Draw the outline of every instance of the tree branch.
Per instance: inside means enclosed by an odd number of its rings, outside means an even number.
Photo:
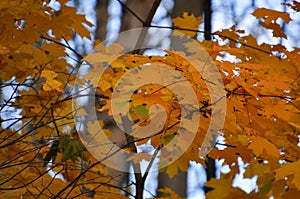
[[[213,33],[202,30],[197,30],[185,28],[182,28],[174,26],[165,26],[151,25],[150,27],[166,29],[177,30],[181,30],[194,32],[207,34],[211,34],[213,36],[217,36],[222,37],[229,40],[237,43],[242,45],[259,51],[267,54],[271,54],[273,53],[259,48],[257,47],[252,46],[244,42],[234,39],[231,38],[227,36],[222,35],[217,33]]]
[[[143,24],[144,24],[144,21],[132,10],[125,4],[121,1],[120,0],[116,0],[122,5],[123,9],[124,9],[128,10],[135,18]]]
[[[141,33],[140,33],[139,37],[135,46],[135,49],[132,54],[142,54],[144,50],[140,49],[142,45],[144,42],[148,29],[151,25],[151,23],[156,12],[162,0],[155,0],[151,9],[147,17],[147,18],[143,24],[143,28]]]
[[[40,38],[43,39],[47,40],[59,45],[64,47],[70,50],[74,53],[81,59],[85,58],[84,57],[76,51],[76,50],[69,46],[62,43],[51,38],[46,37],[42,35],[41,34]]]

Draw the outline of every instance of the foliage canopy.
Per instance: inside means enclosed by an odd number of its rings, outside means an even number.
[[[82,15],[76,13],[76,9],[65,5],[68,0],[59,0],[61,9],[55,10],[48,6],[49,1],[24,0],[18,1],[0,1],[0,45],[1,89],[13,88],[12,93],[2,93],[1,104],[2,124],[0,138],[0,197],[5,198],[55,198],[89,197],[98,198],[128,198],[119,192],[131,193],[126,187],[119,187],[110,182],[115,177],[110,175],[104,164],[86,151],[79,138],[73,114],[72,99],[76,98],[75,79],[80,64],[84,62],[84,56],[79,54],[68,42],[75,34],[91,39],[90,33],[86,27],[93,25]],[[218,133],[225,138],[224,144],[217,142],[215,146],[222,145],[227,146],[222,149],[216,147],[207,155],[212,158],[225,160],[223,164],[229,166],[230,172],[221,174],[220,179],[211,179],[206,185],[214,189],[207,194],[207,198],[267,198],[272,195],[276,198],[294,198],[300,195],[300,150],[299,146],[300,124],[300,49],[287,50],[285,46],[278,44],[257,43],[256,38],[233,26],[229,29],[220,30],[211,34],[216,38],[212,41],[197,41],[209,54],[220,72],[225,87],[227,108],[224,126]],[[182,73],[192,86],[199,100],[201,117],[198,130],[193,143],[176,162],[175,166],[166,167],[164,171],[172,178],[179,170],[187,171],[189,161],[194,161],[203,165],[204,161],[199,156],[199,151],[211,118],[211,111],[215,105],[211,103],[206,82],[184,58],[190,56],[182,52],[164,51],[169,56],[149,56],[133,54],[125,54],[112,62],[97,85],[97,91],[103,95],[101,99],[102,106],[98,110],[111,112],[111,97],[117,81],[129,70],[144,64],[164,64]],[[143,92],[138,92],[131,96],[129,115],[142,127],[150,123],[148,114],[151,105],[159,104],[167,110],[168,123],[164,127],[163,133],[158,134],[139,140],[132,136],[133,146],[124,147],[125,152],[151,140],[151,145],[158,150],[165,144],[169,143],[176,135],[181,114],[177,99],[169,89],[156,84],[148,84],[139,89]],[[291,20],[289,13],[260,8],[252,13],[264,28],[271,30],[274,37],[288,38],[277,22],[278,17],[288,24]],[[182,17],[174,18],[172,28],[192,37],[203,32],[197,30],[202,18],[184,12]],[[239,172],[238,160],[240,158],[247,164],[245,177],[258,176],[257,182],[258,190],[248,194],[232,185],[233,180]],[[127,160],[137,164],[142,160],[151,160],[151,156],[142,152],[136,158]],[[68,57],[67,50],[72,51],[79,66],[73,66],[67,62]],[[121,46],[114,44],[107,48],[105,52],[118,53],[123,51]],[[160,191],[173,198],[179,198],[175,191],[166,188]],[[295,1],[285,5],[299,12],[300,3]],[[95,57],[105,62],[111,62],[110,57],[101,57],[101,53]],[[187,43],[184,48],[193,53],[192,46]],[[235,57],[234,62],[226,59],[227,54]],[[189,136],[189,129],[186,129],[186,136]],[[107,129],[107,137],[112,133]]]

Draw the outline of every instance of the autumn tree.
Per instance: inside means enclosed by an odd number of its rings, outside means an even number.
[[[76,9],[67,5],[68,0],[58,0],[59,6],[51,7],[48,1],[37,1],[31,0],[19,1],[9,0],[0,3],[0,36],[1,97],[0,172],[0,198],[138,198],[142,198],[146,191],[145,182],[153,170],[159,170],[172,178],[180,171],[186,172],[190,161],[205,165],[207,158],[222,159],[229,169],[228,173],[221,173],[219,179],[211,178],[205,185],[211,189],[205,196],[209,198],[295,198],[300,194],[299,172],[300,88],[299,48],[294,47],[291,51],[281,44],[258,43],[255,37],[235,27],[212,32],[197,29],[203,21],[201,17],[186,12],[172,19],[172,26],[154,26],[151,22],[161,1],[154,1],[144,22],[142,28],[121,33],[114,44],[108,45],[95,41],[94,52],[86,56],[79,53],[70,43],[75,34],[91,39],[91,33],[86,29],[93,26],[83,15],[77,14]],[[251,15],[258,19],[262,27],[272,32],[274,38],[289,38],[277,22],[281,20],[288,25],[292,19],[289,13],[259,7]],[[169,39],[182,41],[180,48],[158,49],[160,53],[150,55],[144,52],[150,49],[151,38],[145,37],[149,28],[169,31]],[[250,178],[257,176],[257,190],[248,193],[232,185],[236,176],[241,173],[239,166],[240,160],[246,164],[244,176]],[[116,183],[119,177],[108,171],[112,168],[121,171],[125,170],[124,161],[132,166],[134,179],[127,184]],[[161,197],[172,198],[181,198],[176,191],[166,187],[160,189]],[[107,117],[113,118],[121,136],[114,135],[114,130],[105,125]],[[295,1],[283,4],[299,16],[300,2]],[[212,40],[196,40],[196,34],[207,34]],[[100,113],[105,113],[105,117],[97,117]],[[135,36],[133,40],[129,39],[130,34]],[[223,138],[223,143],[217,140]]]
[[[207,33],[205,37],[210,39],[211,9],[210,10],[211,4],[209,0],[201,2],[195,0],[191,0],[188,4],[183,0],[177,0],[173,2],[173,9],[169,2],[163,0],[159,5],[161,9],[163,9],[166,14],[156,18],[154,16],[151,22],[153,24],[159,24],[163,21],[165,21],[169,18],[175,18],[181,16],[183,12],[187,12],[196,16],[201,16],[205,7],[207,8],[204,16],[205,22],[205,29]],[[152,6],[152,1],[136,0],[131,0],[126,2],[118,1],[115,2],[119,2],[122,8],[122,13],[115,13],[115,15],[121,15],[121,24],[120,31],[126,31],[134,28],[138,28],[144,26],[144,22],[149,14],[148,13]],[[171,178],[163,172],[159,172],[158,181],[158,186],[157,191],[161,188],[168,187],[178,191],[182,197],[185,197],[187,192],[187,176],[187,172],[179,170],[175,176]],[[97,1],[97,15],[96,39],[98,39],[101,41],[105,40],[106,36],[106,32],[108,24],[108,21],[112,21],[116,16],[112,16],[112,12],[108,17],[108,1]],[[210,158],[208,158],[210,166],[206,168],[209,168],[208,176],[215,176],[215,168],[214,161]],[[172,42],[177,42],[171,40],[171,49],[172,47]],[[103,34],[98,34],[100,30]],[[113,3],[111,1],[110,6],[111,7]],[[177,37],[176,39],[178,43],[179,42]],[[157,195],[161,194],[159,191]]]

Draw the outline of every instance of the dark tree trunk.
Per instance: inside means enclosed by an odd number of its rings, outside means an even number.
[[[158,176],[158,189],[156,190],[167,187],[172,189],[175,192],[182,197],[186,198],[187,196],[187,172],[184,172],[180,170],[178,170],[178,173],[173,178],[169,178],[168,174],[167,174],[164,172],[160,172]],[[157,192],[157,196],[162,198],[162,194],[159,192]]]
[[[204,24],[205,32],[204,36],[205,40],[211,40],[211,17],[212,13],[211,6],[211,0],[204,0]]]
[[[205,32],[204,36],[205,40],[211,40],[211,27],[212,19],[211,21],[212,16],[211,1],[212,0],[204,0],[204,24]],[[206,166],[206,170],[207,180],[208,182],[211,178],[215,178],[216,176],[216,164],[214,159],[207,157]],[[210,188],[205,186],[204,189],[205,192],[207,193],[208,192],[212,190]]]
[[[151,8],[153,4],[153,1],[151,0],[127,0],[126,2],[126,6],[132,11],[133,11],[144,23],[146,19]],[[143,27],[143,23],[127,9],[124,9],[123,7],[122,19],[121,28],[121,32],[135,28],[139,28]]]
[[[95,35],[95,38],[101,40],[99,41],[103,41],[106,39],[107,31],[108,12],[108,8],[109,0],[97,0],[96,10],[97,20]]]
[[[171,17],[174,18],[179,17],[183,15],[183,12],[193,13],[196,16],[201,16],[203,12],[203,1],[195,0],[188,0],[188,2],[187,4],[187,0],[174,0],[174,6],[173,10],[171,14]]]

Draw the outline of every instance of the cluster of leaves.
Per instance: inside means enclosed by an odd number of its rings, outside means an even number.
[[[32,0],[18,1],[11,0],[0,2],[0,28],[0,60],[2,89],[13,88],[13,92],[4,93],[1,103],[1,114],[8,114],[12,107],[14,111],[20,110],[19,117],[17,112],[12,117],[1,120],[8,127],[1,128],[0,145],[1,150],[0,167],[1,171],[0,184],[0,192],[1,198],[36,198],[75,197],[90,196],[96,194],[89,185],[99,181],[97,191],[102,190],[98,197],[103,193],[108,192],[113,197],[117,190],[108,185],[112,178],[108,176],[106,169],[101,165],[94,166],[80,179],[94,179],[89,182],[88,180],[77,182],[77,185],[66,190],[61,191],[69,182],[75,180],[83,169],[88,169],[90,164],[97,162],[91,155],[86,153],[75,131],[72,108],[72,91],[76,68],[68,63],[66,59],[67,55],[66,50],[73,50],[67,41],[74,37],[75,32],[81,36],[90,38],[90,33],[85,26],[92,26],[83,15],[77,14],[77,9],[66,5],[67,0],[60,0],[59,10],[54,10],[49,4],[49,0]],[[77,59],[82,57],[77,53]],[[100,186],[107,183],[108,186]]]
[[[188,81],[192,87],[196,94],[198,99],[201,103],[200,112],[202,116],[200,120],[198,132],[193,136],[193,122],[190,118],[182,136],[186,138],[176,142],[177,147],[183,147],[188,139],[195,136],[194,142],[176,162],[172,167],[165,167],[166,172],[172,177],[176,174],[179,168],[186,172],[188,168],[188,161],[193,160],[198,162],[205,163],[200,159],[198,149],[201,147],[210,123],[209,115],[211,114],[209,91],[206,86],[205,82],[197,71],[189,62],[181,52],[165,51],[166,56],[148,56],[127,54],[122,56],[120,54],[119,58],[113,61],[103,74],[97,86],[97,92],[104,94],[107,98],[111,99],[114,91],[113,89],[120,79],[127,72],[140,66],[147,64],[158,64],[168,66],[184,74],[185,79],[177,79],[176,86],[179,88],[182,81]],[[171,140],[177,136],[182,113],[180,107],[180,102],[171,90],[166,86],[151,83],[136,89],[140,92],[135,92],[131,97],[129,101],[129,112],[127,112],[127,102],[121,101],[115,105],[119,112],[133,119],[137,123],[132,128],[132,132],[133,140],[137,146],[151,142],[152,148],[159,149],[168,144]],[[150,107],[157,104],[161,105],[166,110],[168,118],[164,127],[160,132],[152,132],[151,136],[147,135],[139,135],[135,130],[135,126],[147,126],[154,118],[149,118],[149,111]],[[118,53],[123,51],[119,45],[112,45],[104,51],[107,56],[103,56],[104,52],[100,51],[88,56],[88,60],[93,63],[93,67],[87,75],[82,78],[86,79],[90,79],[102,69],[115,55],[116,49]],[[125,82],[120,89],[129,90],[135,80],[135,76],[130,76]],[[113,101],[107,100],[105,105],[100,108],[99,111],[108,111],[108,115],[112,115],[111,105]],[[159,159],[169,157],[170,161],[174,152],[173,150],[159,155]],[[149,160],[148,156],[141,155],[132,161],[136,163],[144,159]],[[205,62],[199,62],[197,63],[205,67]],[[151,74],[147,73],[147,77],[151,79]],[[107,147],[107,153],[109,153],[110,147]],[[191,115],[190,110],[186,110]],[[158,115],[158,120],[162,119]],[[135,73],[138,73],[138,68]]]
[[[110,176],[104,165],[84,149],[75,130],[75,124],[73,116],[72,99],[77,96],[74,88],[74,81],[77,68],[66,62],[66,49],[74,51],[67,41],[73,37],[75,32],[84,37],[90,38],[90,34],[83,24],[92,26],[82,15],[76,14],[76,9],[65,5],[66,0],[59,0],[61,9],[55,10],[48,6],[49,1],[38,1],[32,0],[16,1],[10,0],[0,2],[0,24],[2,28],[0,32],[0,60],[2,87],[13,87],[14,91],[11,95],[2,99],[1,112],[8,107],[20,109],[20,116],[1,121],[11,124],[1,129],[0,140],[0,196],[4,198],[9,197],[43,197],[48,198],[63,197],[88,197],[101,198],[105,193],[105,198],[127,198],[118,191],[127,189],[118,187],[111,183],[114,177]],[[300,114],[300,48],[289,51],[282,45],[258,44],[253,36],[244,34],[244,30],[238,30],[234,27],[211,34],[219,40],[211,41],[199,41],[212,58],[221,73],[225,88],[227,100],[226,120],[223,128],[219,132],[225,139],[225,149],[214,148],[208,155],[213,158],[225,160],[223,164],[229,166],[230,172],[221,175],[220,179],[212,179],[206,184],[214,190],[207,194],[207,198],[254,198],[267,198],[271,196],[278,198],[294,198],[300,194],[300,150],[299,146]],[[199,101],[201,117],[194,141],[181,157],[171,166],[165,168],[165,172],[172,178],[179,170],[186,171],[190,160],[203,164],[203,160],[199,156],[199,151],[210,123],[211,111],[216,105],[211,103],[210,95],[206,82],[187,60],[188,55],[181,52],[164,51],[168,56],[124,55],[113,61],[107,56],[101,56],[101,52],[95,53],[95,62],[110,63],[98,84],[94,85],[106,98],[101,99],[105,105],[99,108],[100,112],[107,110],[111,115],[111,101],[105,99],[111,98],[114,87],[120,78],[129,70],[144,64],[161,64],[166,65],[182,73],[194,90]],[[148,115],[150,107],[154,104],[159,104],[167,110],[167,123],[162,131],[141,140],[132,135],[132,140],[136,146],[151,142],[152,146],[158,150],[176,137],[181,114],[178,99],[168,88],[154,83],[142,87],[131,96],[129,116],[135,120],[138,125],[145,126],[151,122]],[[258,9],[252,14],[262,20],[262,26],[273,31],[273,37],[287,37],[276,22],[279,17],[287,23],[292,20],[287,13],[264,9]],[[257,184],[258,192],[252,191],[249,195],[238,188],[232,187],[233,178],[239,173],[238,158],[247,164],[245,177],[258,176]],[[201,18],[184,13],[182,17],[173,19],[174,27],[191,37],[196,35]],[[105,52],[122,53],[122,47],[112,44]],[[147,156],[142,153],[136,159],[128,159],[137,165],[142,159],[151,160],[151,156]],[[166,188],[161,190],[166,197],[179,198],[173,191]],[[299,3],[295,1],[286,5],[299,12]],[[188,52],[194,52],[193,46],[186,42],[185,47]],[[227,61],[227,54],[235,57],[235,61]],[[191,132],[185,128],[185,136],[189,137]],[[97,67],[102,65],[95,65],[91,70],[97,71]],[[177,146],[185,145],[183,139]],[[83,57],[77,53],[77,60]],[[160,156],[170,156],[171,152]],[[130,78],[129,83],[136,81]],[[128,108],[120,105],[120,109]],[[113,133],[107,132],[108,136]]]
[[[243,197],[281,197],[293,195],[299,193],[298,176],[295,172],[299,162],[299,79],[299,49],[295,47],[294,51],[288,51],[283,45],[258,44],[255,38],[251,35],[245,35],[243,30],[237,30],[233,27],[213,34],[225,42],[224,46],[215,41],[205,41],[199,42],[211,56],[222,73],[224,83],[227,96],[227,105],[226,120],[221,135],[225,137],[226,148],[221,150],[214,148],[209,154],[210,158],[225,159],[224,164],[228,165],[231,171],[227,174],[222,174],[221,179],[222,183],[214,179],[207,184],[215,190],[206,195],[213,197],[228,195],[228,197],[238,196]],[[182,54],[165,51],[169,55],[164,57],[156,56],[126,55],[113,62],[103,76],[98,86],[100,92],[111,98],[114,86],[123,75],[129,70],[144,64],[155,63],[165,64],[183,73],[193,87],[199,100],[206,102],[204,108],[207,104],[212,107],[205,81],[198,76],[191,65],[184,59]],[[138,121],[139,126],[149,123],[149,118],[145,116],[150,106],[157,103],[162,105],[168,112],[168,123],[164,131],[141,141],[136,139],[138,145],[151,141],[152,146],[156,148],[167,143],[176,136],[175,132],[179,122],[178,106],[174,105],[177,101],[167,88],[151,84],[140,88],[140,92],[133,95],[131,102],[131,112]],[[201,159],[193,152],[200,147],[209,124],[209,119],[202,117],[195,141],[182,157],[171,166],[164,169],[172,178],[179,169],[187,171],[187,162],[191,160],[202,163]],[[262,8],[257,10],[252,14],[259,19],[264,17],[265,21],[260,25],[272,30],[274,37],[286,37],[276,20],[281,17],[286,23],[291,21],[289,14]],[[237,188],[232,187],[233,178],[239,173],[238,164],[238,158],[249,164],[246,169],[245,177],[252,177],[258,174],[258,193],[254,191],[249,195]],[[192,37],[196,35],[201,18],[184,13],[182,18],[177,18],[173,20],[174,25],[184,33]],[[235,61],[227,61],[225,57],[229,54],[235,57]],[[188,43],[185,46],[189,52],[193,52],[193,46]],[[110,101],[100,111],[108,109],[111,114]],[[100,51],[94,55],[94,61],[102,55]],[[108,58],[101,60],[105,63],[111,60]],[[146,157],[140,155],[138,162]],[[112,46],[112,52],[116,50],[116,46]],[[205,115],[209,115],[210,111],[206,110]],[[135,82],[131,78],[128,83]],[[263,172],[255,172],[260,168]],[[120,109],[127,108],[120,105]],[[227,192],[230,186],[232,191]]]
[[[229,166],[230,172],[226,174],[221,174],[220,180],[213,179],[206,184],[215,190],[206,195],[212,198],[233,198],[237,197],[246,198],[267,198],[271,196],[278,198],[295,198],[299,193],[299,173],[296,169],[299,165],[299,123],[300,113],[299,100],[300,88],[299,47],[289,52],[283,45],[258,44],[255,38],[250,35],[245,35],[243,30],[236,30],[234,26],[228,29],[213,34],[227,44],[221,46],[216,42],[200,42],[214,59],[215,63],[223,73],[223,79],[227,95],[227,106],[226,119],[222,133],[225,139],[225,149],[214,148],[208,155],[213,158],[224,159],[224,164]],[[272,30],[274,37],[287,38],[277,21],[278,17],[289,23],[291,19],[288,13],[259,8],[252,13],[256,18],[265,20],[260,24],[266,28]],[[258,192],[253,191],[249,194],[232,187],[233,179],[239,171],[238,164],[238,157],[248,164],[244,176],[250,178],[254,176],[258,176],[257,184]],[[184,31],[190,28],[190,23],[177,20],[173,22]],[[296,11],[300,4],[295,1],[294,5],[286,4]],[[225,61],[228,54],[235,56],[235,61]],[[216,57],[223,57],[222,61]],[[183,18],[188,20],[187,15]]]

